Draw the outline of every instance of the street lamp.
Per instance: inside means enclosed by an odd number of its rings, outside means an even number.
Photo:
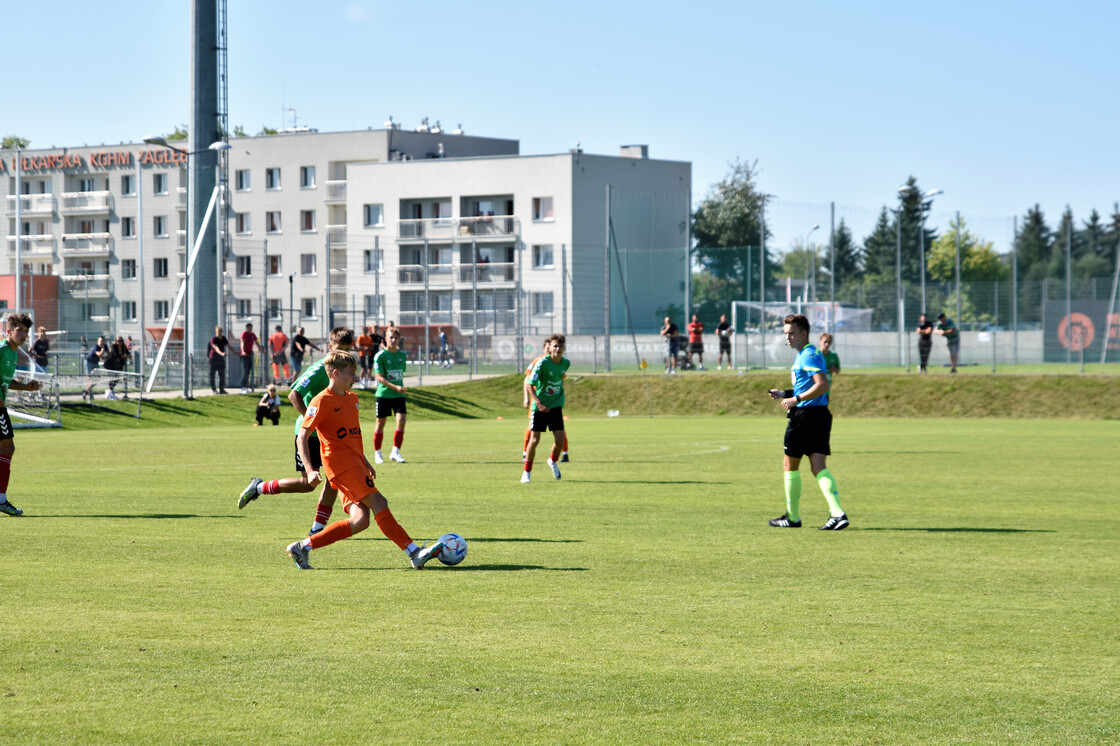
[[[816,257],[815,252],[810,248],[809,239],[813,232],[819,229],[821,225],[817,224],[812,227],[805,236],[805,248],[810,254],[810,269],[809,296],[808,300],[811,302],[815,301]]]
[[[163,147],[182,154],[187,157],[209,152],[219,153],[230,149],[231,145],[223,140],[212,142],[205,150],[189,151],[170,144],[165,137],[152,135],[142,139],[144,143]],[[185,399],[193,399],[191,384],[191,365],[189,344],[189,304],[183,307],[184,322],[183,327],[184,372],[183,395]],[[192,247],[185,269],[181,293],[185,304],[189,291],[190,276],[193,265],[194,250],[193,245],[198,237],[188,235],[188,246]],[[174,323],[174,318],[177,314],[179,304],[171,314],[167,332],[164,336],[163,344],[156,362],[156,369]],[[219,185],[215,189],[215,198],[220,185],[220,178]]]

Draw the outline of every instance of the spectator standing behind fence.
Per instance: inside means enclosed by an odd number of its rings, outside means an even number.
[[[287,353],[290,339],[282,330],[282,326],[278,324],[268,340],[271,353],[271,358],[274,383],[279,384],[289,383],[291,378],[291,371]],[[283,372],[283,378],[280,377]]]
[[[439,339],[440,349],[439,354],[440,366],[443,368],[450,368],[451,364],[449,354],[448,336],[444,327],[439,327]]]
[[[305,328],[301,326],[297,328],[296,333],[292,340],[291,352],[292,366],[292,379],[293,383],[300,378],[303,367],[304,358],[307,353],[309,348],[317,351],[321,350],[305,336]]]
[[[689,361],[691,364],[692,355],[697,355],[699,363],[698,370],[703,371],[703,337],[704,325],[699,320],[697,315],[693,314],[692,319],[687,328],[689,339]]]
[[[211,338],[208,349],[209,369],[209,381],[213,394],[226,394],[226,366],[229,343],[222,327],[217,325],[214,336]],[[216,373],[219,384],[218,388],[215,387],[215,377]]]
[[[668,351],[666,373],[671,374],[676,372],[677,356],[679,352],[679,329],[675,323],[667,316],[661,329],[660,335],[666,338]]]
[[[275,384],[269,384],[265,392],[260,399],[256,408],[256,421],[254,426],[261,426],[265,418],[271,420],[274,426],[278,425],[280,417],[280,412],[281,400],[277,392],[277,388]]]
[[[959,355],[960,340],[959,331],[952,319],[947,318],[943,312],[938,315],[938,322],[934,331],[939,334],[945,337],[947,344],[951,365],[950,373],[956,373]]]
[[[50,347],[50,343],[46,336],[46,327],[40,326],[37,330],[37,338],[33,344],[31,350],[31,357],[39,367],[46,371],[49,362],[48,355]]]
[[[104,337],[99,336],[95,345],[89,349],[84,358],[86,374],[88,378],[87,385],[83,391],[83,402],[87,396],[92,403],[93,395],[92,391],[94,383],[93,376],[98,369],[101,362],[108,357],[109,349]]]
[[[725,314],[720,316],[720,323],[716,326],[716,331],[719,343],[719,355],[717,359],[717,370],[722,370],[722,361],[726,354],[729,370],[732,370],[734,366],[731,355],[731,336],[734,332]]]
[[[123,337],[119,336],[109,347],[109,351],[104,366],[107,371],[119,372],[125,369],[127,361],[131,359],[131,354]],[[114,400],[118,398],[115,392],[116,385],[120,382],[121,376],[117,375],[110,377],[107,391],[105,393],[105,399]]]
[[[918,335],[918,347],[920,362],[920,373],[928,373],[927,367],[932,345],[932,338],[933,326],[930,322],[927,314],[922,312],[916,331]]]
[[[240,353],[242,368],[241,393],[250,393],[251,375],[254,363],[254,355],[257,350],[264,351],[257,336],[253,331],[253,323],[247,323],[244,331],[240,337],[241,346]]]
[[[820,350],[826,364],[827,374],[831,401],[831,394],[833,378],[833,374],[841,371],[840,357],[833,351],[832,346],[833,338],[831,334],[827,332],[823,332],[820,336]]]

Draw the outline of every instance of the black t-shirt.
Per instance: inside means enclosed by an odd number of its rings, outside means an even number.
[[[95,363],[99,362],[103,354],[108,354],[108,347],[104,344],[97,345],[95,344],[87,355],[86,360],[91,363]]]
[[[918,328],[920,332],[918,339],[919,344],[932,344],[932,333],[933,325],[928,321],[925,322],[919,324]]]
[[[47,363],[47,355],[50,348],[49,341],[45,339],[36,339],[32,346],[32,356],[38,364],[45,367]]]
[[[666,336],[669,341],[672,342],[675,340],[679,333],[679,329],[675,323],[670,323],[666,332]]]
[[[208,348],[208,357],[213,358],[220,358],[221,356],[216,354],[213,348],[216,348],[222,352],[225,352],[228,346],[228,340],[224,335],[219,337],[217,336],[213,337],[210,341],[212,348]]]
[[[370,348],[370,354],[375,356],[381,348],[384,339],[383,335],[377,333],[373,333],[369,335],[372,340],[372,344]]]
[[[731,329],[731,325],[727,322],[721,322],[716,326],[717,335],[721,342],[729,342],[729,337],[726,332]]]
[[[291,353],[293,358],[302,358],[304,355],[310,343],[308,339],[303,335],[298,334],[293,337]]]

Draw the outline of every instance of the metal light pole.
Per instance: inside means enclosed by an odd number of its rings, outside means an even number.
[[[138,256],[137,263],[137,270],[139,285],[139,317],[140,330],[139,334],[140,346],[139,365],[138,369],[142,380],[145,372],[145,328],[146,314],[145,307],[144,242],[143,201],[142,170],[139,157],[137,157],[136,164],[137,221]]]
[[[183,285],[185,290],[184,301],[187,305],[184,306],[183,341],[183,350],[184,354],[183,363],[184,367],[183,398],[192,400],[191,373],[191,353],[188,342],[190,338],[189,331],[189,294],[191,267],[189,259],[185,268]],[[225,151],[231,148],[229,143],[221,140],[213,142],[205,150],[189,151],[169,144],[164,136],[150,136],[143,139],[144,143],[161,146],[180,153],[189,158],[200,153]],[[193,246],[196,236],[188,235],[188,245]]]
[[[807,300],[813,302],[816,296],[815,290],[816,270],[816,256],[809,243],[810,236],[821,227],[817,223],[807,232],[805,240],[805,247],[810,255],[810,265],[809,286],[806,291],[808,295]]]
[[[22,182],[21,178],[22,158],[22,149],[16,148],[16,160],[15,185],[16,192],[15,199],[15,266],[15,309],[17,313],[22,309],[22,282],[21,251],[22,237],[21,220]],[[86,316],[89,315],[87,300]]]
[[[293,328],[293,334],[294,332],[294,280],[295,272],[289,273],[289,327]]]

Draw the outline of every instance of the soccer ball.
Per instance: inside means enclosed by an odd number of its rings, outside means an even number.
[[[457,565],[466,557],[468,549],[467,542],[464,538],[457,534],[453,533],[447,533],[439,538],[444,544],[437,558],[445,565]]]

